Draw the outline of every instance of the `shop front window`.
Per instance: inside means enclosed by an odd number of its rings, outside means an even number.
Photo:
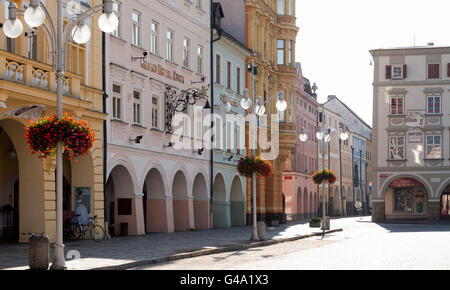
[[[394,196],[394,211],[396,212],[409,213],[413,212],[413,195],[410,189],[395,189]]]

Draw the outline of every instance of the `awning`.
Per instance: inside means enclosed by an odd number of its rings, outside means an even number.
[[[410,178],[401,178],[394,181],[390,184],[390,187],[395,188],[407,188],[414,187],[423,186],[423,184],[414,179]]]

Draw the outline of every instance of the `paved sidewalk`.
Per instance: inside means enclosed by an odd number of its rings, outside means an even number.
[[[139,237],[118,237],[98,243],[91,241],[81,241],[67,243],[65,249],[66,256],[79,252],[80,259],[71,260],[67,257],[67,265],[68,269],[86,270],[91,269],[126,269],[151,263],[159,262],[232,250],[272,244],[302,238],[308,235],[321,233],[321,229],[311,228],[307,222],[290,222],[278,227],[266,227],[265,242],[250,243],[249,239],[252,231],[252,227],[237,227],[226,229],[219,229],[200,231],[194,231],[164,234],[155,234]],[[28,246],[23,244],[15,244],[11,245],[0,245],[0,269],[6,269],[23,270],[28,269]],[[332,229],[336,229],[332,222]],[[224,247],[232,247],[227,249]]]

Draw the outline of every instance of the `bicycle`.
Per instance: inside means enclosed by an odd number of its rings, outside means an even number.
[[[81,234],[84,238],[86,233],[88,230],[93,241],[99,242],[103,241],[105,238],[105,232],[103,228],[99,225],[96,222],[97,215],[93,216],[95,217],[89,217],[89,223],[87,224],[82,225],[80,222],[76,222],[72,223],[71,232],[71,240],[78,240],[81,238]],[[75,215],[75,217],[79,217],[79,215]]]

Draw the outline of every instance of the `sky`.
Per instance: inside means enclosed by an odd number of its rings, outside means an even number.
[[[367,123],[372,126],[373,74],[374,67],[370,65],[371,59],[370,49],[410,46],[423,46],[432,41],[437,46],[450,46],[450,19],[449,14],[450,0],[338,0],[296,0],[296,14],[299,31],[296,44],[296,61],[301,62],[303,73],[312,83],[317,82],[319,102],[327,101],[327,95],[335,95],[345,103]]]

